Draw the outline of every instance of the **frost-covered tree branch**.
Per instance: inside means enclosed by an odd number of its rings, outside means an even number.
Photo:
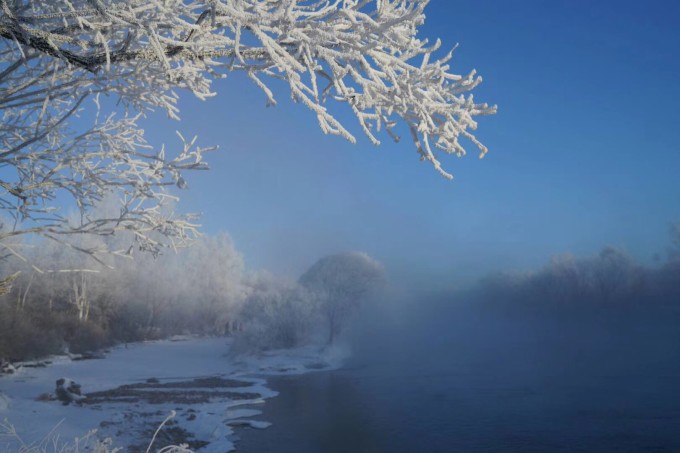
[[[276,104],[271,81],[281,79],[289,86],[291,98],[313,111],[323,132],[355,141],[355,137],[328,108],[331,100],[348,105],[370,142],[379,145],[382,133],[398,141],[396,126],[401,122],[409,132],[422,159],[430,162],[443,176],[452,177],[442,167],[436,152],[465,155],[461,138],[475,145],[483,156],[487,150],[475,137],[476,117],[494,113],[496,107],[475,103],[470,93],[482,80],[474,71],[464,76],[451,73],[448,64],[452,52],[436,59],[440,41],[431,44],[417,36],[418,27],[424,23],[427,0],[339,0],[315,1],[287,0],[0,0],[0,169],[0,207],[16,224],[2,229],[0,244],[15,234],[37,233],[58,240],[73,233],[111,234],[118,230],[131,230],[142,248],[157,252],[162,244],[159,235],[183,242],[195,234],[195,224],[164,212],[165,185],[186,186],[181,171],[204,168],[203,150],[190,141],[170,158],[163,149],[155,150],[145,141],[139,119],[150,111],[159,109],[178,120],[178,90],[187,90],[202,100],[212,96],[211,81],[232,71],[243,71],[266,94],[269,104]],[[112,218],[88,218],[91,206],[112,189],[121,195],[120,213]],[[62,194],[72,198],[82,213],[82,223],[68,223],[58,209],[63,203]]]

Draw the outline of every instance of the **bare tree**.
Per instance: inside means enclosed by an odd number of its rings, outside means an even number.
[[[379,145],[382,130],[398,141],[396,124],[404,123],[422,160],[429,161],[443,176],[452,177],[441,166],[434,149],[460,156],[465,154],[461,136],[479,148],[482,157],[488,150],[473,136],[477,116],[495,113],[495,107],[476,103],[468,93],[482,81],[475,71],[463,76],[449,72],[450,52],[441,58],[433,58],[440,45],[417,37],[427,0],[347,0],[341,1],[261,0],[0,0],[0,169],[0,209],[10,218],[0,233],[3,255],[20,255],[13,238],[31,233],[64,243],[75,234],[111,235],[120,231],[130,231],[138,248],[156,253],[163,247],[185,245],[197,232],[192,219],[175,216],[166,206],[171,198],[164,186],[186,187],[182,171],[206,168],[201,156],[207,150],[180,136],[183,145],[172,157],[146,143],[139,119],[156,108],[166,112],[169,117],[179,119],[177,89],[186,90],[203,100],[213,95],[211,81],[232,71],[243,71],[266,95],[269,104],[276,104],[269,80],[280,79],[287,83],[292,99],[314,111],[322,131],[356,141],[354,137],[326,107],[334,100],[348,105],[371,142]],[[109,217],[92,216],[91,207],[113,190],[119,197],[118,213]],[[65,197],[72,199],[81,214],[77,222],[69,221],[62,210]],[[97,257],[100,250],[80,250]],[[131,249],[114,250],[123,255]]]

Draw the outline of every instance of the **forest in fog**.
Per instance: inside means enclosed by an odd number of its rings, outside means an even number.
[[[74,248],[49,240],[23,245],[27,260],[14,281],[10,292],[0,297],[0,359],[12,361],[28,359],[52,354],[90,352],[116,343],[166,338],[178,334],[216,335],[233,334],[238,338],[233,349],[238,352],[293,347],[310,342],[331,343],[340,332],[346,319],[362,300],[379,287],[384,279],[382,266],[364,253],[350,252],[325,257],[309,269],[299,281],[277,277],[267,272],[246,272],[242,258],[227,233],[200,237],[192,246],[154,256],[148,253],[136,253],[133,260],[125,251],[96,261],[85,250],[95,250],[101,245],[117,251],[121,237],[83,238]],[[7,275],[17,270],[15,259],[11,268],[4,260],[0,272]]]
[[[133,259],[109,257],[110,262],[94,263],[89,255],[50,241],[33,244],[29,262],[17,277],[10,292],[0,299],[0,357],[9,360],[19,360],[66,352],[78,353],[95,350],[115,343],[164,338],[178,334],[220,335],[231,334],[236,337],[235,352],[243,352],[292,347],[316,342],[322,345],[333,341],[362,299],[384,286],[384,272],[380,264],[363,253],[345,253],[324,258],[311,267],[298,281],[278,277],[267,272],[246,272],[243,259],[226,233],[201,238],[191,247],[160,255],[140,254]],[[620,248],[606,247],[593,257],[556,256],[540,269],[528,272],[507,272],[488,275],[480,280],[471,298],[485,305],[519,313],[564,313],[570,311],[589,313],[601,310],[613,312],[639,307],[649,313],[659,310],[677,312],[680,298],[680,225],[672,228],[668,253],[654,266],[642,265]],[[82,247],[96,247],[90,238]],[[97,238],[102,241],[114,238]]]
[[[607,246],[594,256],[581,258],[568,254],[553,257],[544,267],[532,272],[506,272],[489,275],[481,280],[478,288],[484,299],[491,305],[506,306],[518,311],[525,310],[543,312],[585,311],[590,312],[600,309],[642,309],[649,312],[659,309],[669,309],[680,315],[680,224],[674,224],[670,231],[670,245],[664,255],[655,254],[655,266],[646,266],[638,262],[623,249]]]

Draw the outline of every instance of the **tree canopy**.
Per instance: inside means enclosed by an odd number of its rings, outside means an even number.
[[[321,311],[328,323],[329,332],[328,343],[332,343],[335,337],[341,332],[344,322],[351,313],[357,309],[362,299],[384,282],[385,278],[385,273],[381,264],[363,252],[347,252],[326,256],[318,261],[300,277],[299,283],[313,293],[319,302]]]
[[[335,102],[348,105],[365,135],[377,146],[384,135],[398,141],[396,126],[401,122],[413,139],[417,153],[445,177],[452,177],[442,167],[435,151],[464,156],[463,137],[485,154],[487,150],[474,136],[477,116],[496,113],[495,107],[474,102],[471,92],[482,80],[474,71],[462,76],[449,71],[450,52],[435,58],[441,43],[419,38],[416,33],[425,20],[426,0],[327,1],[271,0],[0,0],[0,169],[0,209],[4,215],[0,238],[3,256],[21,255],[12,238],[30,233],[67,244],[74,234],[110,235],[127,230],[137,248],[157,253],[165,246],[177,247],[191,241],[198,231],[192,217],[175,216],[167,186],[187,187],[182,172],[207,168],[202,156],[209,149],[179,135],[180,147],[172,152],[146,142],[139,119],[155,109],[179,120],[178,93],[185,90],[202,100],[213,96],[211,82],[234,71],[244,72],[265,94],[270,105],[277,103],[270,81],[278,79],[287,83],[291,98],[313,111],[323,132],[355,141],[354,135],[332,114]],[[118,207],[110,216],[94,216],[92,207],[113,191],[118,197]],[[77,218],[67,218],[62,208],[69,197],[81,213]],[[82,250],[96,257],[100,250]],[[130,253],[125,247],[116,253]]]

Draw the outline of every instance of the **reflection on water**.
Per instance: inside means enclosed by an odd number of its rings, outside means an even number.
[[[241,452],[356,452],[555,451],[680,451],[680,336],[673,320],[634,317],[620,320],[585,318],[568,320],[511,318],[441,307],[396,318],[367,321],[355,336],[354,357],[344,370],[273,379],[270,384],[281,394],[266,404],[263,417],[275,424],[262,432],[242,431]]]

